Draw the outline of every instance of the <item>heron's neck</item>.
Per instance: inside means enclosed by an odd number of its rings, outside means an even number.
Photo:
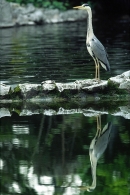
[[[92,179],[92,183],[90,187],[89,185],[89,189],[94,190],[96,187],[96,174],[97,162],[97,158],[95,156],[93,149],[92,150],[94,143],[95,145],[95,140],[92,140],[91,145],[90,143],[90,148],[89,152],[91,167]]]
[[[92,183],[90,187],[92,191],[93,190],[96,188],[96,169],[97,163],[96,162],[94,163],[91,162],[91,166],[92,176]]]
[[[92,20],[92,12],[90,7],[87,11],[88,15],[87,20],[87,39],[88,41],[91,37],[92,39],[93,33]]]

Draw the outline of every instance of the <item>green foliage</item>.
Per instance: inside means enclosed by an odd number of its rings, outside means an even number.
[[[24,5],[31,3],[35,6],[37,7],[41,7],[51,9],[53,9],[66,10],[69,6],[68,0],[63,2],[61,2],[56,0],[52,1],[54,0],[8,0],[8,1],[17,3],[22,4],[26,4]]]
[[[21,92],[21,90],[19,86],[16,86],[14,89],[15,94],[16,93]]]
[[[108,86],[107,90],[110,95],[119,94],[117,95],[121,94],[119,95],[123,95],[127,94],[127,90],[123,89],[121,89],[119,88],[119,84],[115,83],[110,80],[108,80]]]
[[[66,10],[67,6],[68,8],[68,3],[65,3],[61,2],[54,0],[56,1],[44,1],[42,4],[43,7],[48,8],[55,9],[56,8],[60,10]]]
[[[15,99],[19,100],[19,99],[21,96],[21,90],[19,86],[16,86],[13,91],[11,89],[9,93],[11,99]]]

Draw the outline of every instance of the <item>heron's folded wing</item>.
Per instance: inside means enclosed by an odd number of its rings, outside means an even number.
[[[99,59],[99,62],[100,60],[103,64],[108,65],[109,63],[107,57],[107,53],[104,47],[99,40],[95,37],[96,38],[91,39],[90,43],[91,49],[93,53],[94,56]]]

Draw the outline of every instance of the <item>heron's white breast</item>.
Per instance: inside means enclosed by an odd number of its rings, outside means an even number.
[[[87,49],[90,55],[93,56],[93,55],[90,44],[89,42],[86,42]]]

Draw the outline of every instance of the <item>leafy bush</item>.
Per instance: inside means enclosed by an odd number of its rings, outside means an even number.
[[[52,0],[8,0],[8,1],[17,3],[22,4],[26,4],[31,3],[35,5],[37,7],[42,7],[50,9],[54,9],[56,8],[60,10],[66,10],[69,6],[68,0],[61,2],[62,1]]]

